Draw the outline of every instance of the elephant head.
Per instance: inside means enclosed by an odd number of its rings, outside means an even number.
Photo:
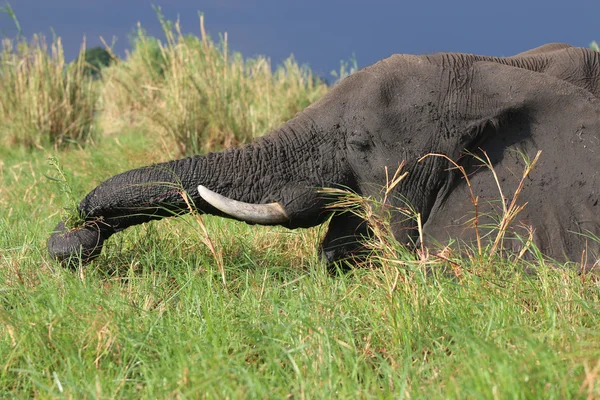
[[[419,211],[427,234],[434,240],[444,240],[448,234],[463,236],[454,220],[469,211],[464,182],[443,158],[430,157],[418,162],[427,153],[441,153],[456,161],[467,151],[487,150],[500,171],[501,178],[511,179],[511,155],[514,148],[527,152],[540,148],[549,155],[539,166],[537,178],[523,191],[524,201],[537,204],[525,210],[522,220],[531,222],[537,229],[540,248],[551,256],[575,259],[581,254],[581,244],[566,234],[569,229],[581,230],[581,221],[595,233],[598,229],[598,216],[594,213],[599,191],[597,172],[600,163],[594,152],[600,152],[597,86],[598,56],[584,49],[569,48],[557,49],[553,46],[551,51],[501,58],[448,53],[425,56],[396,55],[364,69],[339,82],[329,93],[279,128],[246,146],[127,171],[109,179],[90,192],[81,202],[80,211],[91,222],[76,230],[67,230],[61,222],[48,241],[49,254],[62,261],[80,253],[85,262],[97,256],[106,238],[132,225],[187,212],[191,206],[201,212],[242,220],[252,224],[281,225],[291,228],[315,226],[327,220],[331,213],[327,206],[331,200],[319,193],[322,187],[345,187],[365,196],[380,196],[378,188],[386,184],[385,167],[395,168],[404,161],[409,175],[394,189],[394,199],[401,197]],[[363,238],[370,233],[367,224],[358,217],[345,213],[332,216],[321,252],[330,263],[361,253]],[[402,242],[416,242],[415,222],[396,215],[392,218],[395,238]],[[494,178],[489,173],[473,167],[472,173],[479,181],[482,198],[498,196]],[[580,174],[583,184],[563,194],[572,179],[571,173]],[[571,157],[578,162],[564,171],[565,157]]]

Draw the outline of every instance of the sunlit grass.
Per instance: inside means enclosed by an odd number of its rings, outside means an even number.
[[[158,12],[166,38],[164,42],[148,36],[140,26],[134,41],[134,48],[126,60],[115,64],[104,72],[105,83],[102,100],[104,112],[100,116],[101,124],[107,132],[133,126],[146,129],[148,133],[164,137],[164,142],[173,145],[175,154],[199,153],[248,142],[285,122],[325,93],[328,88],[307,68],[301,66],[291,57],[273,70],[269,60],[262,56],[245,60],[242,55],[229,50],[226,33],[217,43],[205,32],[203,15],[199,17],[200,37],[182,34],[179,22],[165,21]]]
[[[330,276],[318,258],[317,245],[324,228],[294,231],[256,226],[205,216],[207,230],[223,261],[226,286],[213,253],[202,242],[203,233],[193,216],[164,220],[131,228],[109,239],[99,259],[82,269],[66,270],[48,258],[44,244],[57,219],[64,200],[58,187],[43,176],[51,171],[43,151],[3,150],[0,171],[0,390],[1,397],[143,397],[147,398],[198,397],[298,397],[525,398],[599,397],[600,389],[595,373],[600,355],[599,283],[592,276],[535,262],[458,258],[452,260],[460,265],[460,275],[442,262],[427,262],[388,239],[371,268],[356,269],[344,275]],[[92,151],[76,150],[61,154],[61,164],[75,196],[82,196],[109,175],[163,158],[159,143],[147,142],[136,151],[133,145],[143,137],[137,133],[106,140]]]
[[[21,36],[3,39],[0,55],[0,143],[5,146],[50,147],[72,144],[85,145],[99,129],[106,135],[119,134],[122,129],[144,130],[146,134],[159,138],[165,151],[173,156],[204,152],[247,142],[264,134],[292,117],[325,93],[328,87],[322,80],[314,76],[309,68],[298,64],[292,56],[273,69],[268,58],[260,56],[249,60],[228,48],[226,33],[216,42],[205,32],[203,15],[199,18],[200,37],[182,34],[179,23],[165,20],[157,8],[157,15],[162,25],[165,39],[161,40],[147,35],[140,24],[132,42],[132,49],[124,60],[115,56],[112,66],[102,71],[102,79],[93,80],[87,72],[83,55],[69,63],[65,58],[60,37],[55,37],[49,45],[43,36],[35,36],[29,43]]]
[[[61,40],[57,37],[49,46],[43,36],[36,36],[30,43],[21,38],[2,40],[2,49],[0,53],[0,145],[5,146],[44,147],[61,146],[67,144],[85,144],[94,134],[94,119],[98,94],[98,83],[92,81],[85,72],[83,58],[70,64],[65,60]]]

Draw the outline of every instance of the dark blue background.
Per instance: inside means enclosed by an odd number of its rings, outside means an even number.
[[[455,51],[503,56],[514,54],[547,42],[562,41],[578,46],[588,46],[593,39],[600,39],[600,1],[596,0],[457,0],[453,1],[429,0],[400,1],[372,0],[294,0],[215,0],[199,1],[177,0],[13,0],[12,4],[26,36],[39,32],[50,36],[50,27],[62,38],[67,57],[73,59],[85,34],[88,47],[100,45],[99,35],[109,42],[116,36],[116,50],[121,56],[129,46],[128,35],[139,21],[150,34],[158,36],[162,33],[151,4],[160,5],[166,17],[172,19],[180,18],[184,31],[199,34],[198,10],[204,12],[207,31],[215,38],[219,32],[228,32],[230,48],[241,51],[244,56],[266,55],[276,64],[293,53],[299,62],[308,64],[319,76],[330,77],[330,71],[339,68],[340,60],[348,60],[354,52],[360,68],[395,53],[430,53],[438,51]],[[15,27],[8,16],[0,15],[0,28],[5,34],[14,35]]]

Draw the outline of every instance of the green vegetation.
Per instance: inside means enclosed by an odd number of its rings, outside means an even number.
[[[4,40],[0,60],[0,142],[4,145],[18,145],[28,147],[44,147],[73,143],[84,144],[93,138],[93,134],[99,127],[106,136],[116,134],[125,129],[143,130],[148,135],[157,136],[172,155],[193,154],[248,142],[286,121],[326,92],[327,86],[312,75],[311,71],[290,58],[273,71],[267,58],[244,59],[241,54],[229,52],[226,34],[217,44],[205,32],[203,19],[200,15],[200,37],[182,34],[178,23],[167,22],[157,10],[166,38],[164,43],[148,35],[140,25],[132,38],[133,49],[125,60],[120,60],[106,49],[96,48],[85,51],[85,45],[76,61],[68,65],[65,61],[60,38],[55,38],[49,47],[43,37],[37,35],[31,44],[21,38]]]
[[[201,30],[201,38],[182,35],[177,25],[163,21],[168,42],[162,43],[138,29],[134,49],[127,59],[103,68],[101,80],[92,81],[80,56],[76,65],[66,66],[58,38],[52,43],[50,54],[41,40],[34,43],[5,42],[0,73],[0,299],[0,397],[5,398],[513,398],[600,398],[600,283],[594,274],[577,274],[571,266],[558,268],[539,260],[506,259],[499,256],[506,222],[499,225],[497,244],[472,250],[472,257],[408,252],[391,239],[385,205],[339,191],[341,207],[368,217],[375,229],[368,266],[331,277],[318,258],[317,246],[325,228],[290,231],[194,215],[137,226],[108,239],[103,254],[89,266],[68,271],[48,258],[44,244],[66,205],[69,214],[79,199],[103,180],[123,170],[169,159],[174,155],[248,141],[292,115],[327,89],[291,59],[273,73],[266,59],[245,60],[228,52],[226,37],[217,45]],[[65,149],[49,164],[54,145],[75,142],[83,144]],[[89,142],[94,114],[105,135]],[[502,221],[509,221],[518,205],[505,208]],[[390,188],[404,176],[399,172],[390,179]],[[176,125],[166,128],[164,118]]]
[[[101,75],[102,69],[109,66],[114,60],[114,59],[110,52],[103,47],[94,47],[90,49],[86,49],[84,54],[85,66],[86,73],[93,78],[99,78]]]
[[[65,173],[59,161],[56,157],[50,157],[48,160],[49,164],[54,170],[55,176],[50,176],[46,175],[47,178],[57,183],[58,184],[63,195],[65,197],[64,202],[67,205],[63,207],[63,214],[60,219],[65,222],[65,226],[69,229],[74,229],[82,226],[85,222],[85,215],[81,215],[79,208],[79,201],[74,195],[70,184],[67,180]]]

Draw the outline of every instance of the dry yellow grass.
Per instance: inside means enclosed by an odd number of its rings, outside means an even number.
[[[105,82],[101,103],[103,110],[100,119],[103,130],[109,134],[128,128],[142,129],[146,132],[163,138],[166,149],[175,146],[177,154],[188,154],[208,151],[248,142],[284,122],[324,94],[327,89],[325,84],[313,76],[309,69],[302,67],[291,57],[273,71],[268,58],[244,59],[240,54],[229,52],[226,33],[220,43],[216,43],[205,33],[203,17],[200,16],[200,38],[182,34],[179,22],[172,24],[162,21],[166,39],[165,44],[149,36],[139,27],[134,48],[125,61],[119,62],[104,72]]]
[[[56,38],[49,46],[43,36],[36,36],[29,44],[23,39],[12,40],[4,38],[0,55],[0,142],[6,145],[22,145],[28,147],[59,146],[68,143],[83,143],[89,139],[93,132],[95,107],[98,95],[98,85],[84,71],[83,57],[70,64],[66,62],[60,38]]]

